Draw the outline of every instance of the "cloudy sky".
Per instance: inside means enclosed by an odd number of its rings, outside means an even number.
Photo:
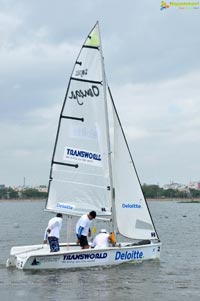
[[[60,110],[62,105],[69,77],[80,48],[90,30],[98,20],[100,25],[107,76],[130,146],[138,173],[142,183],[163,185],[172,181],[183,183],[200,180],[200,59],[200,9],[180,9],[176,7],[160,10],[161,1],[105,0],[55,0],[0,0],[0,166],[0,184],[11,185],[23,185],[24,176],[28,185],[48,184],[49,170]]]

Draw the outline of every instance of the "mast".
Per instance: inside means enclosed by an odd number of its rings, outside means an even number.
[[[107,132],[106,130],[107,135],[108,155],[109,176],[110,180],[110,187],[106,188],[109,190],[110,190],[111,197],[112,213],[112,230],[114,233],[116,223],[115,212],[115,196],[113,184],[112,168],[111,155],[112,154],[111,149],[110,139],[109,126],[108,114],[107,95],[107,90],[106,92],[107,85],[105,73],[104,57],[103,56],[102,45],[100,32],[98,20],[96,25],[97,25],[100,43],[100,48],[101,60],[102,70],[103,84],[103,88],[105,108],[105,116],[106,126]]]

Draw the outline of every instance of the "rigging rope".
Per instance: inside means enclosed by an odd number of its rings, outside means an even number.
[[[67,250],[69,250],[69,246],[71,237],[72,229],[72,216],[68,216],[67,227]]]

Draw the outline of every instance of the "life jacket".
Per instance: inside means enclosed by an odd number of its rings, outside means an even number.
[[[115,233],[113,232],[111,232],[109,237],[110,241],[114,246],[116,243]]]

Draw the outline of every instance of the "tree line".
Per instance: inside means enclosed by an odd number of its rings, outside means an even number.
[[[173,198],[200,198],[200,190],[193,189],[189,189],[186,191],[181,191],[173,189],[164,189],[160,187],[157,185],[151,185],[143,184],[142,187],[144,194],[147,199],[150,198],[156,199]],[[34,188],[30,188],[24,189],[20,192],[15,190],[10,187],[6,188],[6,187],[0,189],[0,199],[6,199],[35,198],[47,198],[47,192],[41,192]]]
[[[0,199],[10,199],[31,198],[47,198],[47,192],[41,192],[34,188],[30,188],[24,189],[21,191],[17,191],[10,187],[0,188]]]
[[[159,199],[168,198],[199,198],[200,196],[200,190],[194,189],[188,189],[184,191],[180,191],[176,189],[164,189],[160,187],[157,185],[150,185],[144,184],[143,186],[142,184],[143,191],[146,198],[155,198]]]

